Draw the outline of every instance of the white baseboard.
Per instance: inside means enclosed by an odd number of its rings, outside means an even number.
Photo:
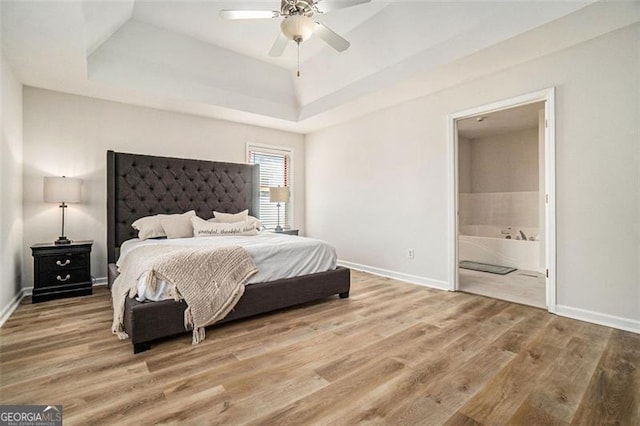
[[[610,327],[640,334],[640,321],[601,313],[562,305],[556,305],[556,314],[561,316]]]
[[[338,260],[338,265],[365,272],[410,283],[424,286],[441,290],[449,290],[449,285],[447,282],[409,274],[379,268],[341,260]]]
[[[563,305],[556,305],[556,310],[555,314],[561,316],[618,329],[640,334],[640,321],[587,310]],[[402,281],[448,291],[449,287],[447,282],[398,272],[347,261],[339,260],[338,265],[361,271]]]
[[[0,310],[0,327],[2,327],[6,321],[17,308],[24,297],[32,295],[33,287],[26,287],[21,289],[7,305]],[[93,284],[94,287],[99,286],[107,286],[107,277],[98,277]]]
[[[6,321],[16,309],[22,300],[25,296],[25,289],[21,289],[14,297],[0,312],[0,327],[2,327]]]

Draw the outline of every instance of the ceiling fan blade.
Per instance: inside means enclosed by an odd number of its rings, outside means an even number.
[[[273,45],[270,51],[269,52],[269,56],[274,57],[278,57],[282,55],[286,47],[289,40],[282,32],[280,32]]]
[[[276,18],[280,16],[280,12],[276,11],[266,10],[220,10],[219,14],[220,18],[227,19],[235,20],[242,19],[269,19]]]
[[[344,51],[349,48],[350,44],[348,41],[321,23],[316,22],[314,29],[314,34],[316,35],[332,47],[339,52]]]
[[[321,13],[325,13],[340,9],[346,8],[370,2],[372,0],[329,0],[325,1],[319,0],[317,4],[317,8]]]

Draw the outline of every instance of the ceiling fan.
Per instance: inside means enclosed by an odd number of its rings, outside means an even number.
[[[320,14],[369,2],[372,0],[352,0],[334,1],[312,0],[281,0],[281,6],[279,11],[273,10],[221,10],[219,14],[220,18],[233,20],[242,19],[272,19],[281,17],[285,18],[281,22],[281,31],[268,54],[273,57],[278,57],[282,55],[289,41],[294,41],[298,46],[313,34],[317,35],[322,40],[339,52],[345,51],[351,45],[348,41],[324,25],[313,19],[314,14]],[[298,50],[298,63],[299,61],[299,48]]]

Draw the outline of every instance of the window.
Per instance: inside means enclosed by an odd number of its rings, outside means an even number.
[[[290,175],[292,156],[292,151],[284,148],[272,147],[259,145],[247,144],[248,160],[248,164],[260,164],[260,220],[267,229],[274,229],[278,223],[278,210],[277,203],[270,202],[269,195],[269,188],[281,186],[291,188]],[[286,229],[290,229],[292,224],[292,195],[290,192],[290,202],[280,204],[280,226]]]

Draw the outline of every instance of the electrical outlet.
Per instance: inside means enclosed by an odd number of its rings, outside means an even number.
[[[415,259],[414,258],[414,249],[408,249],[407,252],[407,258],[411,260]]]

